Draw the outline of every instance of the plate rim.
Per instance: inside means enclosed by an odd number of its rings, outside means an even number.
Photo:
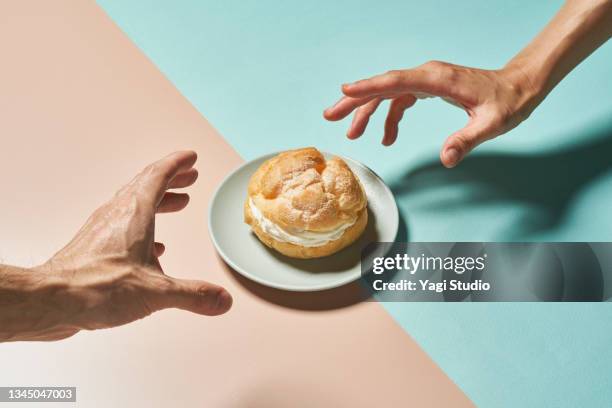
[[[244,162],[233,170],[222,179],[215,189],[209,202],[207,218],[208,228],[208,234],[216,251],[221,257],[231,268],[242,276],[261,285],[280,290],[296,292],[314,292],[334,289],[345,285],[357,280],[359,276],[350,276],[334,283],[325,285],[308,287],[276,284],[261,278],[248,272],[237,266],[223,250],[217,241],[213,233],[212,224],[212,212],[216,201],[222,188],[234,175],[253,163],[260,160],[264,161],[288,150],[282,150],[276,152],[265,154]],[[325,156],[336,156],[364,167],[379,179],[386,193],[391,197],[393,204],[393,209],[396,220],[394,239],[396,238],[399,230],[399,210],[393,193],[389,187],[380,176],[367,165],[349,157],[342,155],[330,153],[326,151],[319,151]]]

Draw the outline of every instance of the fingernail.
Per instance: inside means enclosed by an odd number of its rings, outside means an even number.
[[[457,149],[453,148],[449,148],[444,152],[445,160],[449,166],[454,166],[460,159],[460,155]]]
[[[346,90],[346,89],[351,87],[355,84],[353,83],[346,83],[344,84],[343,84],[341,88],[342,90]]]
[[[216,298],[216,310],[220,311],[224,311],[229,310],[232,305],[233,301],[233,300],[230,294],[225,290],[221,290],[217,293]]]

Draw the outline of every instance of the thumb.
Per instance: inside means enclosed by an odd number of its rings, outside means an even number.
[[[222,314],[226,312],[231,308],[233,301],[232,297],[223,287],[203,281],[180,279],[168,277],[168,284],[162,293],[158,293],[158,304],[160,308],[178,308],[199,314],[213,316]]]
[[[443,146],[440,156],[441,161],[444,166],[448,168],[455,167],[469,153],[476,147],[485,141],[495,137],[492,126],[483,121],[472,120],[468,125],[448,137]]]

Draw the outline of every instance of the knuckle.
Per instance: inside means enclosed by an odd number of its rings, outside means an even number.
[[[445,70],[449,68],[450,68],[450,64],[447,63],[442,61],[436,60],[430,60],[423,64],[422,67],[428,70]]]
[[[148,174],[154,173],[157,169],[158,168],[158,164],[156,163],[151,163],[144,168],[143,173]]]
[[[441,61],[433,60],[427,62],[416,69],[422,72],[423,78],[428,81],[433,90],[440,93],[447,94],[449,93],[453,95],[457,93],[454,89],[456,89],[460,81],[460,70],[455,65]]]
[[[148,165],[147,165],[137,176],[134,180],[135,184],[137,184],[141,181],[151,177],[158,173],[158,167],[157,163],[152,163]]]
[[[394,86],[400,85],[402,81],[403,76],[403,72],[400,70],[391,70],[386,73],[386,75],[387,81],[389,85]]]
[[[194,301],[198,308],[205,308],[212,312],[214,312],[220,309],[220,298],[222,290],[218,288],[207,285],[203,285],[196,289]]]
[[[455,135],[454,146],[464,154],[472,150],[475,144],[475,142],[474,138],[470,137],[469,136],[462,133]]]
[[[508,127],[513,127],[511,123],[515,120],[521,120],[517,116],[512,110],[507,107],[497,107],[492,114],[490,120],[490,126],[494,129],[502,130]],[[519,121],[517,124],[521,122]]]
[[[166,275],[162,274],[158,274],[155,280],[151,283],[154,283],[154,287],[158,288],[160,291],[166,294],[177,294],[181,292],[181,288],[174,279]]]
[[[425,67],[435,68],[435,67],[439,66],[442,62],[437,60],[430,60],[426,62],[422,65]]]

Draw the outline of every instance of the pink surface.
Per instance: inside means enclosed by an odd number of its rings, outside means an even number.
[[[0,7],[0,47],[3,53],[0,68],[0,174],[3,190],[0,202],[0,262],[30,266],[43,261],[70,239],[89,214],[144,165],[172,151],[189,148],[199,152],[200,181],[191,189],[192,202],[183,213],[159,217],[157,238],[168,246],[162,261],[167,272],[178,276],[205,279],[224,285],[234,295],[234,307],[227,316],[208,318],[174,310],[161,312],[134,324],[111,330],[81,333],[71,339],[54,343],[17,343],[0,345],[0,385],[58,385],[78,387],[78,406],[133,406],[272,407],[470,406],[469,400],[375,302],[355,303],[354,287],[313,296],[283,293],[256,286],[228,271],[216,256],[206,230],[207,203],[215,186],[241,160],[210,125],[115,26],[93,2],[43,1],[4,1]]]

